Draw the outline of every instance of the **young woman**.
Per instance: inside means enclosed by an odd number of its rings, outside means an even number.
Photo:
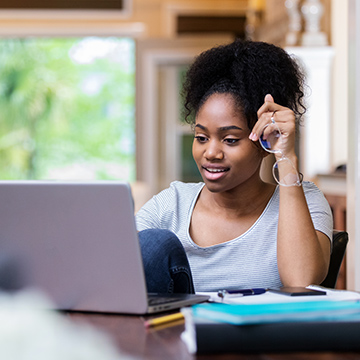
[[[139,211],[136,217],[144,261],[148,290],[152,292],[187,292],[258,287],[301,286],[321,283],[327,273],[331,249],[332,223],[331,211],[322,193],[313,183],[302,181],[302,176],[298,171],[298,161],[295,151],[295,135],[298,122],[305,109],[303,105],[303,77],[296,63],[283,49],[266,43],[237,40],[230,44],[213,48],[201,54],[197,58],[188,71],[184,87],[185,97],[186,118],[194,127],[193,156],[203,179],[202,183],[189,183],[175,182],[152,199]],[[260,176],[260,167],[263,160],[270,152],[274,153],[276,161],[274,175],[277,185],[264,182]]]

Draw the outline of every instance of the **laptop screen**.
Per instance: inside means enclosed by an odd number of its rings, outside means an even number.
[[[0,245],[2,253],[17,262],[27,286],[42,290],[46,293],[59,309],[68,309],[86,311],[141,313],[146,312],[147,296],[141,254],[135,224],[133,204],[130,188],[127,183],[112,181],[95,182],[19,181],[2,181],[0,185]]]

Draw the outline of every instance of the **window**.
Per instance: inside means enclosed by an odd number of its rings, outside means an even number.
[[[108,37],[87,37],[83,38],[46,38],[6,39],[0,40],[0,76],[2,80],[0,84],[0,179],[116,179],[130,181],[135,180],[135,92],[134,75],[135,71],[134,48],[134,41],[128,38]]]

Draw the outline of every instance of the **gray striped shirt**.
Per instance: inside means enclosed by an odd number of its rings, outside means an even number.
[[[146,203],[139,211],[136,216],[137,227],[139,231],[150,228],[156,228],[167,229],[175,233],[183,244],[188,257],[194,281],[196,291],[215,291],[221,288],[227,289],[261,287],[277,287],[282,285],[277,266],[277,253],[276,249],[279,200],[279,191],[278,187],[261,215],[253,225],[242,235],[232,240],[209,247],[200,247],[193,242],[189,233],[190,222],[195,203],[205,183],[185,183],[176,181],[172,183],[169,188],[162,191]],[[304,182],[303,186],[310,213],[316,230],[323,232],[331,239],[333,227],[331,210],[325,198],[316,185],[310,182]]]

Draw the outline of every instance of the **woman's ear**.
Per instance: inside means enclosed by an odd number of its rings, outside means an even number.
[[[275,157],[273,154],[267,153],[268,154],[264,156],[260,169],[260,176],[263,181],[269,183],[276,184],[272,174],[272,170],[273,164],[276,162]],[[272,156],[267,156],[267,155],[271,155]]]
[[[267,155],[272,155],[272,154],[264,150],[265,149],[261,146],[259,141],[252,141],[253,144],[257,149],[261,157],[264,159],[267,157],[269,156]]]
[[[262,157],[265,158],[270,155],[272,154],[268,152],[263,149],[261,150],[263,150]]]

